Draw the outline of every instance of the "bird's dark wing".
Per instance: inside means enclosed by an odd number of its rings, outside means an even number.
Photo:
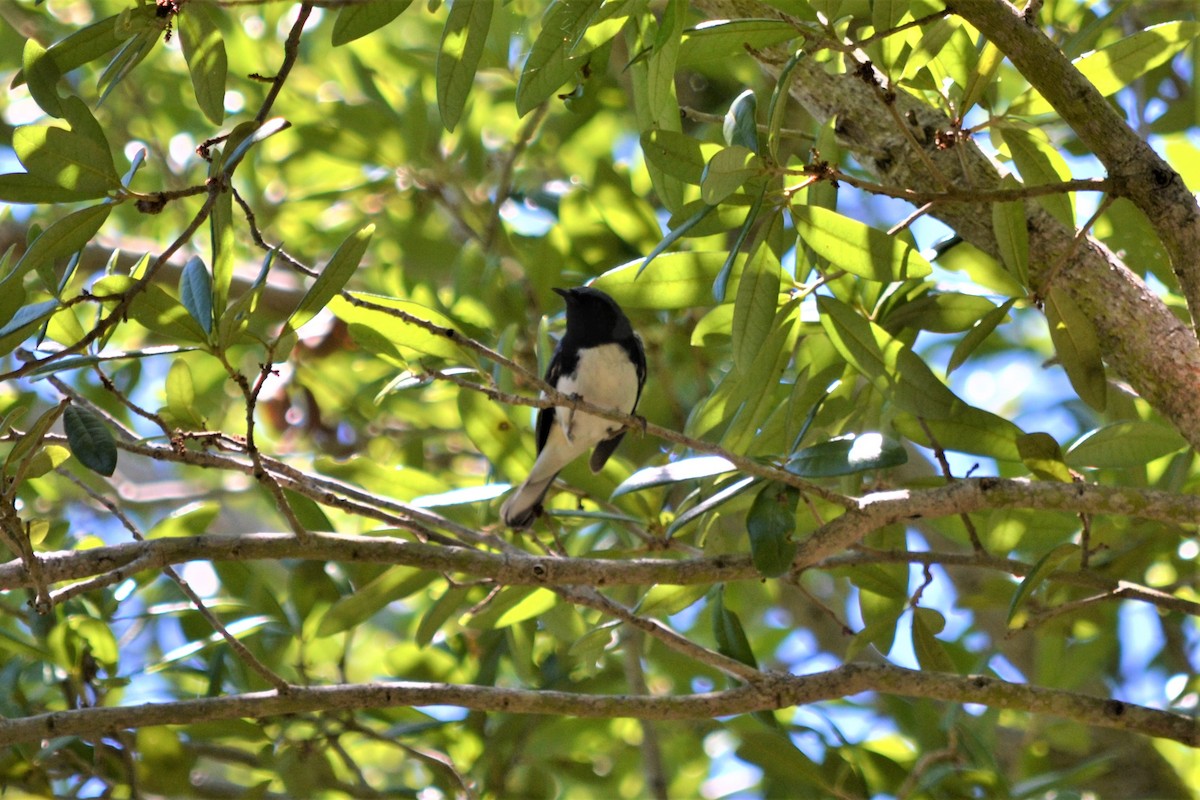
[[[540,454],[548,440],[551,431],[556,419],[555,407],[551,406],[540,410],[538,414],[536,426],[536,450]],[[562,374],[563,361],[562,356],[562,346],[560,341],[553,354],[544,379],[546,383],[557,389],[558,382]]]
[[[615,451],[623,438],[625,431],[623,430],[610,438],[599,442],[595,447],[589,460],[589,465],[593,473],[599,472],[610,457]]]

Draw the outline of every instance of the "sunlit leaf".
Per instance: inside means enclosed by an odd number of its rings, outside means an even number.
[[[811,206],[793,206],[791,210],[799,232],[806,245],[835,267],[870,280],[888,282],[924,277],[932,273],[932,267],[909,242],[899,235],[894,236],[827,209]]]

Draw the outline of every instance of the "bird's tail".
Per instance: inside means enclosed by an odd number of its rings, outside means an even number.
[[[500,511],[501,520],[510,528],[517,530],[529,527],[537,516],[542,501],[558,473],[557,472],[544,476],[539,476],[536,468],[527,479],[503,504]]]

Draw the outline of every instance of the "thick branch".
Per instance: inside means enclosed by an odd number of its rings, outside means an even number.
[[[1200,209],[1179,174],[1127,124],[1122,116],[1039,28],[1025,21],[1019,10],[1005,0],[947,0],[946,7],[973,25],[1003,52],[1020,72],[1037,89],[1107,169],[1110,176],[1121,181],[1127,196],[1141,209],[1165,245],[1195,322],[1200,325]]]
[[[287,694],[265,692],[127,707],[76,709],[0,721],[0,747],[66,736],[94,737],[126,729],[162,725],[184,725],[223,719],[255,718],[298,713],[412,706],[451,705],[479,711],[601,718],[625,717],[652,720],[700,719],[784,708],[838,698],[869,691],[1048,714],[1093,726],[1114,728],[1177,741],[1190,746],[1200,745],[1200,732],[1194,720],[1183,715],[1080,694],[1009,683],[988,677],[913,671],[892,666],[852,664],[809,676],[773,675],[767,680],[729,690],[672,697],[627,695],[599,696],[557,691],[526,690],[438,683],[398,682],[296,688]]]
[[[1034,201],[1026,203],[1029,233],[1031,288],[1044,296],[1051,283],[1066,292],[1095,326],[1107,363],[1198,448],[1200,441],[1200,346],[1193,331],[1176,317],[1136,274],[1101,243],[1088,239],[1083,246],[1075,246],[1075,231],[1059,222]],[[801,58],[791,73],[790,94],[818,121],[834,120],[839,141],[883,184],[906,187],[917,193],[941,193],[948,188],[992,191],[1002,188],[1000,171],[971,140],[962,140],[950,147],[940,147],[938,133],[953,127],[947,115],[904,91],[888,93],[874,80],[864,80],[864,72],[831,74],[827,65]],[[979,249],[998,257],[990,206],[983,202],[938,203],[931,211]],[[696,0],[710,18],[775,17],[779,12],[751,0]],[[765,71],[777,78],[790,53],[777,48],[757,52]],[[994,0],[973,0],[955,6],[964,13],[967,6],[1002,5]],[[1129,179],[1130,166],[1110,177]],[[1175,210],[1172,214],[1195,213],[1195,201],[1187,197],[1191,212]]]

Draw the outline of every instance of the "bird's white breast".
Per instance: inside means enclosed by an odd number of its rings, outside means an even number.
[[[633,410],[638,394],[638,378],[636,368],[630,359],[626,350],[616,343],[581,350],[575,374],[559,378],[558,389],[565,394],[576,395],[595,405],[629,413]],[[597,442],[610,436],[622,427],[619,423],[558,407],[556,417],[570,440],[577,442]]]

